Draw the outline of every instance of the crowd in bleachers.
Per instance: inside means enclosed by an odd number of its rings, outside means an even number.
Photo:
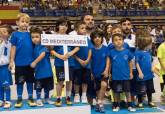
[[[34,9],[122,9],[120,10],[127,9],[164,9],[165,0],[21,0],[23,4],[23,8]]]
[[[79,16],[87,12],[94,15],[98,14],[102,14],[105,16],[144,16],[142,15],[151,16],[155,16],[164,15],[165,4],[165,0],[22,0],[22,12],[28,13],[29,15],[34,16]]]

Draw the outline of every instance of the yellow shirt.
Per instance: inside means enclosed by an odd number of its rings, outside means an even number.
[[[159,63],[155,65],[156,69],[158,69],[160,74],[159,79],[160,77],[160,83],[164,83],[163,78],[163,76],[160,63]]]
[[[162,59],[164,66],[165,64],[165,42],[164,42],[158,47],[157,56],[159,59]],[[164,74],[165,74],[165,70],[162,70],[161,68],[161,73]]]

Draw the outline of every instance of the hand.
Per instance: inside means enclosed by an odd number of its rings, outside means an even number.
[[[69,52],[64,55],[68,56],[66,57],[69,58],[72,56],[70,52]]]
[[[64,54],[66,55],[60,55],[60,59],[63,59],[61,60],[66,61],[68,59],[68,55]]]
[[[94,77],[92,73],[91,76],[91,80],[94,80]]]
[[[104,72],[102,74],[105,78],[108,77],[108,72],[109,74],[108,70],[104,70]]]
[[[34,62],[32,62],[30,66],[32,67],[30,68],[35,68],[36,67],[36,63]]]
[[[14,68],[14,62],[10,62],[8,68],[10,71]]]
[[[141,79],[145,78],[144,77],[143,73],[139,73],[139,78]]]
[[[130,78],[132,81],[133,77],[133,74],[131,72],[130,74]]]

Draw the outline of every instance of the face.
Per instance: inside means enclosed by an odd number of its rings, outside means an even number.
[[[30,21],[29,23],[29,20],[23,17],[22,17],[16,22],[18,26],[20,31],[27,31],[27,29],[29,25]]]
[[[117,28],[112,30],[112,35],[117,33],[122,34],[122,32],[121,28]]]
[[[32,41],[35,45],[42,43],[41,42],[41,35],[38,33],[31,33]]]
[[[101,46],[102,42],[102,37],[98,36],[96,37],[95,37],[93,41],[94,41],[94,45],[97,47]]]
[[[86,24],[87,28],[91,28],[90,29],[94,28],[94,20],[93,16],[89,15],[87,15],[84,17],[84,21]]]
[[[66,24],[60,24],[59,27],[59,33],[62,34],[66,34],[68,27]]]
[[[115,47],[121,49],[123,46],[123,42],[124,44],[123,38],[118,36],[115,36],[113,40],[113,45],[114,43]]]
[[[77,31],[79,35],[85,35],[86,33],[86,26],[87,25],[83,24],[79,26]]]
[[[0,38],[6,40],[8,39],[9,35],[7,28],[0,28]]]
[[[126,21],[121,24],[123,32],[126,34],[132,33],[131,32],[132,26],[130,21],[126,20],[128,21]]]
[[[113,25],[108,25],[107,28],[107,33],[110,34],[111,34],[112,26]]]

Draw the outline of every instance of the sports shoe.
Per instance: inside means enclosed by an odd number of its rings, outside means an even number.
[[[1,99],[0,102],[0,107],[2,107],[4,103]]]
[[[56,102],[55,100],[55,106],[57,107],[61,107],[62,106],[62,102],[60,98],[57,98]]]
[[[72,105],[72,102],[70,97],[68,96],[66,99],[66,104],[68,105]]]
[[[148,105],[149,106],[153,108],[157,106],[152,102],[149,102]]]
[[[46,104],[54,104],[54,101],[53,101],[48,98],[47,98],[43,100],[43,103]]]
[[[138,103],[137,106],[138,108],[143,109],[144,109],[143,104],[144,103]]]
[[[98,112],[99,112],[99,104],[96,104],[95,111]]]
[[[82,96],[81,98],[81,102],[85,104],[89,103],[88,102],[87,97],[86,96]]]
[[[101,113],[105,113],[105,111],[104,106],[99,106],[99,112]]]
[[[39,99],[36,101],[36,105],[40,107],[44,106],[44,105],[41,99]]]
[[[114,107],[113,107],[112,111],[114,112],[118,112],[120,109],[120,107],[118,106]]]
[[[136,110],[136,109],[130,106],[128,107],[128,111],[133,112],[137,111]]]
[[[80,96],[79,95],[75,95],[74,98],[74,103],[80,103]]]
[[[34,102],[33,98],[29,98],[28,100],[28,104],[30,107],[34,107],[38,105]]]
[[[21,108],[23,106],[22,99],[19,99],[15,102],[17,103],[13,106],[16,108]]]
[[[9,101],[6,101],[4,104],[4,108],[7,109],[11,107],[12,105],[13,104]]]

